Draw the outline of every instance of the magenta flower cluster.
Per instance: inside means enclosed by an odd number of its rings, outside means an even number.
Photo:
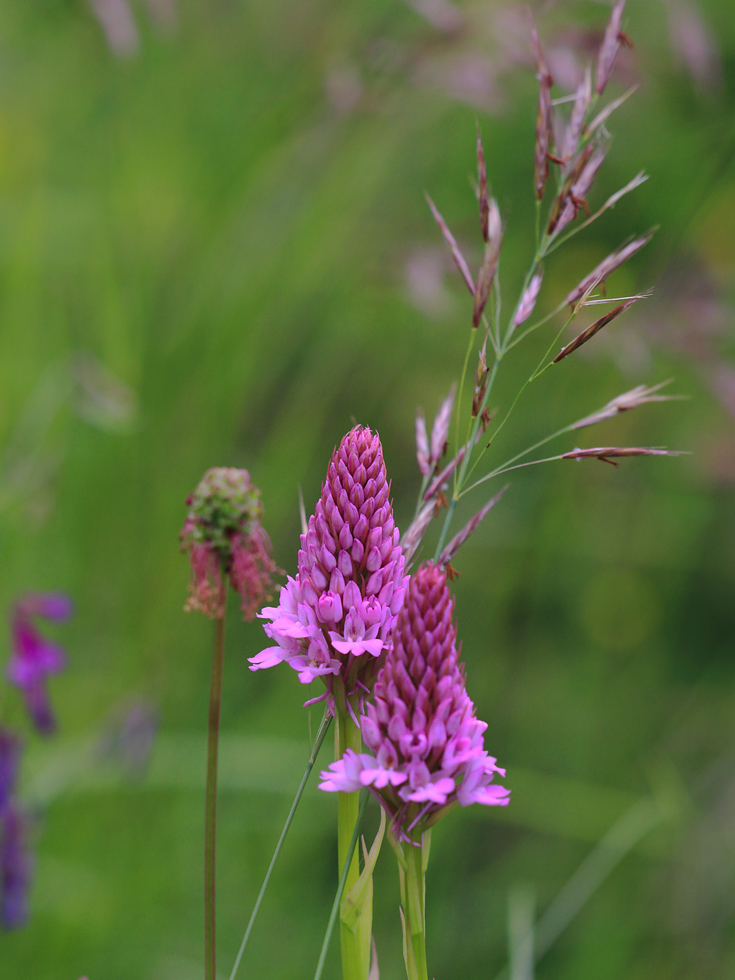
[[[0,814],[11,800],[16,784],[21,744],[18,738],[7,730],[0,728]]]
[[[30,874],[30,861],[25,840],[25,820],[15,798],[15,793],[21,747],[19,739],[9,731],[0,728],[0,925],[7,929],[14,928],[23,924],[27,917],[27,891]]]
[[[368,694],[387,648],[405,592],[404,559],[393,517],[390,490],[379,436],[359,425],[350,431],[333,454],[319,500],[301,539],[296,579],[290,577],[281,590],[279,606],[262,609],[261,617],[272,621],[264,626],[265,632],[276,643],[249,660],[253,671],[285,662],[298,672],[301,683],[307,684],[321,676],[328,687],[325,696],[333,704],[334,679],[341,677],[345,696]]]
[[[34,619],[39,618],[55,621],[65,621],[72,613],[72,601],[64,594],[50,593],[32,593],[17,602],[12,613],[12,655],[7,667],[7,680],[21,690],[29,713],[37,730],[44,735],[54,731],[55,723],[46,688],[46,679],[48,675],[60,672],[66,664],[66,654],[60,647],[46,639],[35,626]]]
[[[20,689],[34,727],[43,735],[52,734],[56,725],[46,687],[47,675],[57,673],[66,665],[66,654],[61,648],[44,637],[34,623],[37,618],[64,622],[72,613],[72,602],[66,595],[55,593],[31,593],[20,599],[13,608],[11,616],[12,652],[6,670],[7,681]],[[27,895],[30,883],[32,862],[27,843],[29,820],[16,798],[17,780],[22,745],[20,739],[12,732],[0,727],[0,925],[8,929],[22,925],[28,917]]]
[[[474,705],[467,694],[463,667],[459,664],[453,615],[454,605],[443,570],[427,561],[411,580],[406,601],[398,616],[391,647],[375,683],[373,703],[368,704],[360,725],[364,742],[374,755],[349,751],[322,773],[321,790],[351,792],[367,787],[376,795],[393,821],[394,832],[405,839],[413,830],[417,836],[454,804],[508,805],[510,791],[493,782],[495,774],[506,775],[484,748],[483,734],[488,725],[476,718]]]
[[[24,924],[28,916],[28,905],[27,898],[31,875],[31,857],[27,847],[27,818],[14,799],[10,798],[0,812],[0,925],[7,929],[16,928]]]

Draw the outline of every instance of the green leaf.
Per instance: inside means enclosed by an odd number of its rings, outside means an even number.
[[[382,843],[387,823],[385,811],[381,809],[381,818],[378,832],[368,853],[363,837],[362,841],[364,861],[364,867],[356,883],[344,897],[341,904],[340,915],[341,921],[354,932],[356,932],[365,908],[367,899],[372,897],[372,874]],[[370,936],[368,932],[368,945],[370,940]],[[372,903],[367,903],[370,908]]]

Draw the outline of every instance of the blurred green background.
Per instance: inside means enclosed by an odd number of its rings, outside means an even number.
[[[332,449],[355,419],[381,432],[400,526],[410,519],[418,486],[412,432],[418,404],[431,416],[460,370],[471,311],[422,196],[428,190],[475,264],[479,254],[473,190],[475,120],[483,130],[490,179],[507,225],[502,274],[509,309],[531,250],[535,83],[523,17],[514,5],[386,0],[147,0],[36,0],[0,4],[0,592],[3,609],[26,590],[68,590],[77,604],[73,622],[52,632],[69,650],[69,669],[51,684],[61,730],[46,744],[28,733],[21,794],[33,811],[36,863],[29,925],[0,937],[2,980],[187,980],[201,976],[204,742],[210,666],[211,624],[182,610],[189,575],[177,541],[187,495],[210,465],[246,466],[261,487],[277,562],[293,574],[298,540],[298,486],[312,508]],[[516,473],[510,490],[458,557],[457,611],[470,692],[514,794],[507,812],[455,811],[435,830],[428,884],[429,968],[441,980],[496,977],[514,955],[515,978],[529,980],[517,938],[540,915],[538,979],[729,980],[735,975],[735,359],[731,313],[735,290],[735,33],[730,0],[630,2],[625,26],[637,46],[620,61],[610,94],[639,79],[641,89],[610,121],[616,139],[589,201],[594,207],[644,167],[652,179],[550,260],[538,310],[545,312],[628,235],[661,225],[653,242],[609,282],[619,296],[655,284],[656,294],[532,386],[496,445],[495,463],[636,385],[675,378],[669,390],[690,400],[645,407],[577,436],[581,445],[664,445],[693,453],[679,458],[555,464]],[[219,829],[219,963],[228,972],[321,713],[300,708],[306,693],[286,667],[252,675],[245,660],[264,645],[260,625],[240,622],[233,602],[228,626]],[[312,977],[336,880],[334,800],[312,788],[302,804],[240,974],[293,980]],[[599,39],[609,8],[597,3],[557,3],[536,14],[561,95]],[[387,847],[377,870],[375,930],[384,980],[403,976],[394,857]],[[493,404],[504,409],[554,334],[543,331],[505,361]],[[161,720],[147,766],[121,753],[120,727],[130,709]],[[6,724],[25,724],[16,698],[5,698]],[[471,515],[486,498],[479,490],[459,517]],[[326,971],[339,975],[335,943]]]

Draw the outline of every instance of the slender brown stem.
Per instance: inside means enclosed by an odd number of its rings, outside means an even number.
[[[219,608],[222,614],[215,620],[208,730],[208,746],[205,823],[205,980],[216,980],[216,925],[215,902],[215,856],[218,747],[224,650],[225,612],[227,593],[227,580],[223,577],[220,585]]]

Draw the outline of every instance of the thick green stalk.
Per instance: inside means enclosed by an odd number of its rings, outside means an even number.
[[[358,819],[360,803],[358,792],[352,793],[338,792],[338,866],[341,872],[350,854],[350,847]],[[361,950],[358,935],[341,922],[340,927],[343,980],[367,980],[369,969],[369,949]],[[335,735],[335,758],[340,759],[348,748],[359,754],[362,750],[361,732],[347,710],[341,710],[338,698]],[[350,862],[343,893],[347,894],[359,878],[359,852],[354,851]]]
[[[425,937],[425,874],[428,855],[428,840],[425,852],[425,839],[427,835],[423,835],[420,843],[405,842],[401,845],[405,866],[399,865],[401,898],[404,921],[404,939],[406,964],[408,980],[428,980]]]
[[[218,747],[224,650],[225,620],[225,610],[227,594],[227,582],[223,575],[220,587],[220,602],[221,616],[215,620],[208,730],[208,747],[205,819],[205,980],[216,980],[216,934],[215,887],[216,806]]]
[[[361,823],[369,796],[366,791],[358,810],[358,819],[354,829],[344,864],[341,871],[340,878],[327,927],[315,974],[314,980],[320,980],[322,974],[328,948],[335,922],[338,914],[345,890],[348,871],[348,862],[351,863],[353,857],[356,853],[356,847]],[[357,792],[354,796],[360,796]]]

